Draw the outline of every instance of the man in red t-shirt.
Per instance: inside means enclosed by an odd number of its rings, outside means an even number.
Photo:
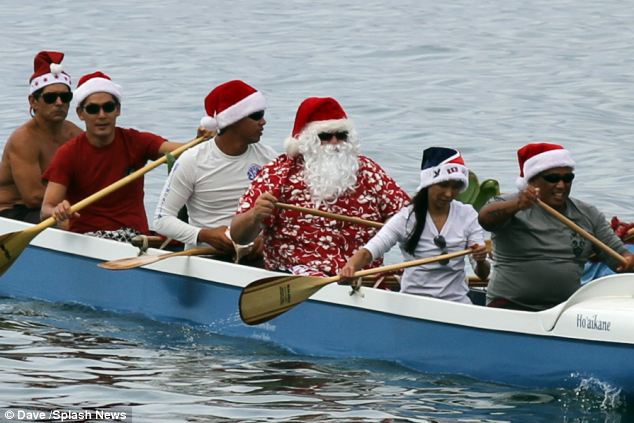
[[[41,214],[42,220],[53,215],[61,227],[68,226],[71,231],[125,241],[140,233],[148,233],[149,229],[143,202],[144,190],[143,178],[136,179],[102,199],[86,207],[79,213],[70,214],[71,205],[112,184],[145,165],[148,160],[156,159],[182,145],[170,142],[155,134],[116,127],[116,120],[119,115],[122,95],[120,86],[116,84],[106,75],[99,71],[84,76],[80,79],[74,96],[77,101],[77,114],[87,127],[85,132],[70,140],[58,149],[43,177],[48,182],[44,196]]]
[[[262,231],[264,239],[264,259],[266,268],[305,275],[336,275],[352,254],[375,234],[375,228],[342,222],[275,207],[277,201],[309,208],[318,208],[327,212],[383,222],[409,202],[409,197],[379,165],[369,158],[359,154],[359,142],[354,126],[336,99],[311,97],[303,101],[298,110],[292,135],[285,143],[287,153],[263,167],[240,201],[238,211],[231,224],[231,237],[237,243],[248,244]]]

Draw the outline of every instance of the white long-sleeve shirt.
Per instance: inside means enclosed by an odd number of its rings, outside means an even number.
[[[410,214],[413,209],[412,205],[403,208],[388,221],[385,225],[364,247],[369,251],[374,259],[383,255],[398,242],[406,261],[435,256],[443,253],[439,247],[434,244],[433,239],[440,234],[445,238],[447,246],[446,252],[453,252],[465,249],[476,243],[482,245],[484,241],[484,231],[477,221],[477,213],[472,206],[454,200],[450,204],[449,214],[446,222],[439,233],[428,212],[425,226],[413,256],[404,250],[404,245],[415,224],[415,216]],[[401,279],[401,292],[428,296],[465,303],[472,303],[467,296],[468,290],[464,261],[464,257],[458,257],[450,260],[447,265],[435,263],[405,269]]]
[[[215,140],[210,140],[185,151],[177,160],[162,190],[154,216],[154,230],[163,235],[185,243],[187,248],[195,246],[200,230],[224,225],[228,226],[237,209],[238,201],[262,166],[278,156],[273,149],[260,143],[250,144],[244,154],[237,156],[231,156],[224,153],[217,147]],[[187,206],[189,222],[183,222],[176,216],[183,205]]]

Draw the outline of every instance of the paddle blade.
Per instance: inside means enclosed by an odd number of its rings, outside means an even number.
[[[143,255],[145,256],[133,257],[126,258],[105,262],[100,263],[96,266],[106,269],[111,270],[123,270],[130,269],[147,265],[155,262],[159,260],[161,256]]]
[[[252,282],[243,289],[239,301],[239,309],[242,320],[249,325],[256,325],[267,321],[287,311],[296,305],[304,301],[329,282],[324,283],[325,278],[301,276],[282,276],[265,278]]]
[[[185,256],[213,255],[219,252],[213,247],[200,247],[186,250],[158,255],[146,255],[126,258],[100,263],[96,266],[110,270],[121,270],[130,269],[143,266],[154,263],[161,260],[167,259],[172,257]]]
[[[28,245],[33,238],[38,235],[40,231],[35,231],[27,229],[26,230],[5,234],[0,237],[0,276],[4,274],[6,270],[10,267]]]

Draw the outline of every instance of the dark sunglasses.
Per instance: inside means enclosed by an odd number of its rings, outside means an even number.
[[[89,114],[93,115],[98,114],[101,109],[106,113],[110,113],[114,112],[117,106],[115,102],[110,101],[102,104],[97,104],[91,103],[85,106],[84,105],[84,110]]]
[[[567,184],[571,183],[574,179],[576,174],[572,173],[567,173],[565,174],[542,174],[541,177],[546,181],[550,183],[555,184],[561,181],[562,181]]]
[[[446,250],[447,246],[445,238],[441,235],[436,235],[433,239],[434,244],[439,248],[441,249],[441,253],[443,254],[447,254],[449,252]],[[437,262],[442,265],[446,265],[449,263],[449,259],[444,259]]]
[[[322,141],[327,141],[331,140],[334,135],[339,141],[347,141],[348,137],[348,132],[346,131],[342,131],[344,132],[337,132],[331,133],[325,132],[317,134],[321,142]]]
[[[252,113],[253,114],[248,115],[248,116],[250,119],[258,121],[262,119],[264,117],[265,111],[263,110]]]
[[[54,104],[59,97],[63,103],[70,103],[73,97],[73,92],[46,92],[48,93],[43,93],[41,97],[46,104]]]

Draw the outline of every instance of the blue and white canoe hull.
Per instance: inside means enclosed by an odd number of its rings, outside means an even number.
[[[333,284],[323,288],[309,300],[271,321],[258,326],[247,326],[239,319],[238,302],[241,289],[255,280],[280,274],[274,272],[196,257],[176,257],[138,269],[115,271],[98,268],[96,263],[136,255],[139,250],[130,245],[47,228],[33,242],[0,279],[0,295],[86,305],[112,311],[138,313],[163,321],[180,321],[205,328],[214,333],[269,341],[300,354],[332,357],[388,360],[424,372],[460,374],[482,380],[538,387],[575,387],[580,379],[592,377],[621,389],[624,394],[634,397],[634,275],[609,276],[586,285],[567,302],[553,309],[537,313],[493,309],[367,288],[354,295],[349,294],[350,288]],[[0,234],[21,230],[29,225],[0,218]]]

